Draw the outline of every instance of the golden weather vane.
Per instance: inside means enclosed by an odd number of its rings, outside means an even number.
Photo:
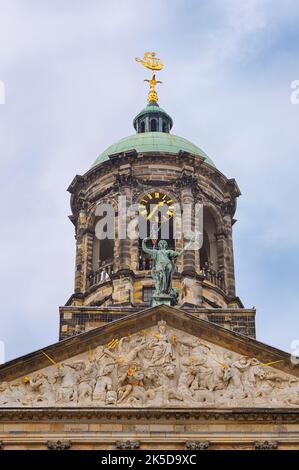
[[[145,51],[144,56],[142,59],[138,58],[135,58],[136,61],[140,63],[145,67],[151,70],[152,70],[152,76],[151,80],[145,79],[144,81],[148,82],[150,86],[150,90],[148,94],[148,102],[158,102],[158,97],[157,93],[155,89],[156,84],[161,83],[163,82],[156,80],[155,71],[161,71],[164,66],[164,64],[157,58],[155,53],[153,52],[146,52]]]

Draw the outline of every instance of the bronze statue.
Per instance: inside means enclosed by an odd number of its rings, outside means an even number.
[[[155,290],[152,297],[161,297],[169,296],[171,299],[171,304],[175,306],[178,302],[178,290],[172,287],[172,278],[175,271],[175,259],[183,254],[194,240],[190,240],[182,250],[178,251],[172,250],[168,248],[168,244],[166,240],[160,240],[158,243],[158,248],[151,249],[146,246],[146,242],[151,238],[147,237],[142,240],[142,250],[146,253],[153,259],[152,276],[155,282]]]

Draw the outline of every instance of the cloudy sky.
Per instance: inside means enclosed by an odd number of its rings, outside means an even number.
[[[6,86],[6,102],[0,106],[1,216],[0,245],[0,279],[1,293],[0,340],[5,342],[7,360],[58,341],[58,306],[65,304],[73,289],[75,244],[73,227],[69,220],[69,195],[65,190],[75,175],[85,173],[99,153],[115,141],[133,133],[132,119],[146,103],[145,70],[133,60],[148,50],[155,50],[166,65],[160,76],[163,82],[159,89],[160,103],[174,119],[173,132],[190,140],[202,148],[226,176],[235,177],[241,189],[234,232],[237,291],[246,307],[257,307],[257,338],[267,343],[289,351],[291,342],[299,337],[299,309],[298,305],[299,271],[298,173],[299,165],[299,105],[290,104],[291,82],[299,78],[299,0],[163,0],[158,1],[54,0],[0,0],[0,79]]]

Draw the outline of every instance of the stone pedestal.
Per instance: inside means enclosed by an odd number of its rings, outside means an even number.
[[[188,276],[184,276],[182,279],[182,288],[181,307],[188,307],[201,306],[202,302],[202,281],[198,279]]]
[[[158,295],[153,295],[151,301],[151,305],[152,307],[163,304],[166,305],[171,306],[172,301],[172,297],[169,295],[165,294],[162,294]]]

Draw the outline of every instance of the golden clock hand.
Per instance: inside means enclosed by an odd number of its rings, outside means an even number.
[[[160,206],[164,205],[164,201],[160,201],[154,208],[148,216],[147,215],[147,220],[150,220],[155,213],[158,209]]]

